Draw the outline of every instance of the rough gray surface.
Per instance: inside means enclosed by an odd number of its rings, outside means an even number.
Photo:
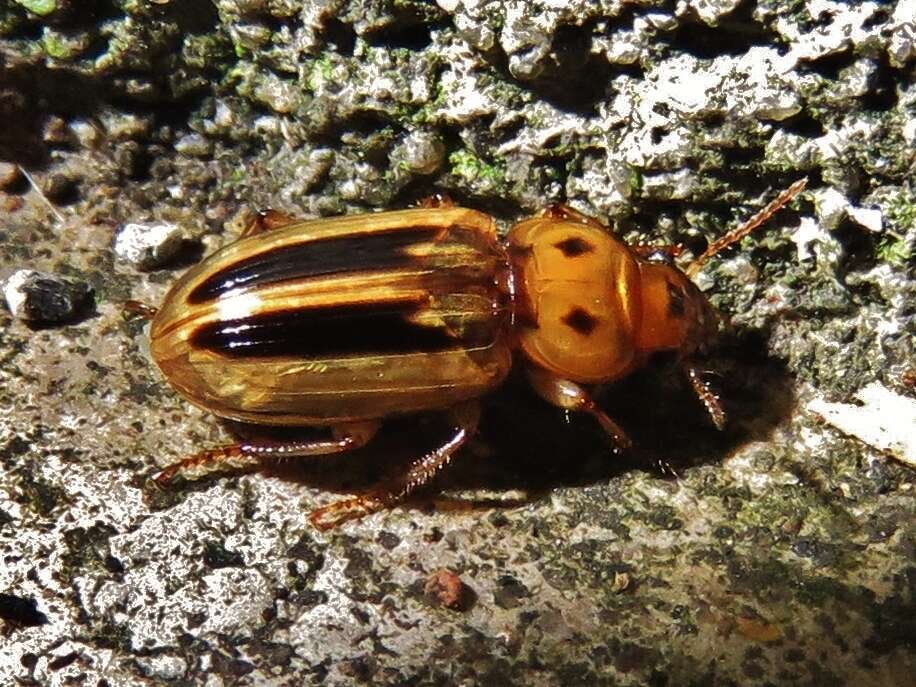
[[[0,617],[0,685],[147,684],[903,685],[916,673],[914,473],[891,457],[839,432],[806,409],[811,398],[844,401],[875,380],[902,398],[914,396],[914,287],[916,106],[914,16],[911,3],[741,0],[667,2],[336,0],[17,1],[0,6],[0,158],[29,170],[44,199],[14,167],[0,166],[0,265],[68,275],[94,285],[98,314],[77,325],[36,331],[0,312]],[[213,480],[161,493],[147,481],[156,468],[228,436],[211,418],[182,402],[155,373],[144,351],[143,326],[122,317],[118,303],[130,297],[154,304],[197,252],[179,255],[170,269],[143,274],[114,258],[114,231],[123,222],[175,222],[209,251],[234,237],[249,207],[271,206],[296,214],[323,215],[403,205],[439,189],[508,222],[555,200],[611,221],[627,240],[679,241],[695,252],[803,174],[810,190],[761,234],[705,270],[698,281],[732,322],[712,363],[732,421],[717,435],[670,371],[651,371],[610,388],[603,405],[635,436],[638,451],[614,457],[589,421],[564,419],[514,386],[491,400],[481,438],[439,484],[446,494],[475,501],[474,509],[417,503],[322,535],[310,530],[303,514],[380,471],[372,452],[327,466]],[[430,604],[425,581],[443,567],[458,572],[475,600],[464,612]]]

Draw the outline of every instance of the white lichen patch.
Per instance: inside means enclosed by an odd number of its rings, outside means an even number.
[[[789,470],[762,469],[758,461],[758,451],[766,451],[767,445],[762,443],[747,446],[739,453],[731,457],[726,461],[725,466],[735,483],[746,486],[755,493],[763,493],[775,485],[790,486],[798,483],[798,476]]]
[[[880,209],[869,208],[853,207],[848,210],[851,219],[861,226],[874,233],[881,233],[883,224],[883,217]]]
[[[680,0],[675,11],[676,15],[680,16],[685,14],[689,11],[693,11],[706,23],[712,25],[716,25],[719,19],[725,15],[735,10],[741,2],[741,0]]]
[[[850,205],[848,199],[836,189],[830,187],[826,187],[811,192],[819,222],[826,229],[835,229],[846,216]]]
[[[916,401],[897,394],[876,381],[861,389],[856,395],[861,405],[828,402],[822,398],[815,398],[808,403],[808,410],[821,416],[830,424],[844,433],[855,437],[872,447],[889,453],[897,459],[916,468]]]
[[[479,117],[493,114],[499,109],[496,100],[491,96],[492,89],[476,70],[476,57],[460,46],[453,46],[448,53],[450,69],[443,73],[440,88],[445,97],[433,112],[433,116],[454,123],[465,123]]]
[[[801,60],[811,60],[839,53],[868,39],[871,34],[868,28],[868,21],[879,8],[879,4],[874,2],[866,2],[859,4],[851,4],[829,0],[809,0],[807,7],[810,18],[824,23],[813,30],[801,24],[790,14],[776,20],[777,30],[785,37],[792,41],[790,55]]]
[[[901,68],[916,55],[916,3],[910,2],[898,2],[893,15],[891,32],[887,51],[891,65]]]
[[[805,217],[801,219],[798,229],[792,235],[792,240],[796,244],[797,256],[798,261],[801,262],[812,259],[814,256],[811,246],[819,241],[830,240],[829,235],[822,229],[822,225],[812,218]]]

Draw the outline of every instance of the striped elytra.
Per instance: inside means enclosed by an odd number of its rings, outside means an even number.
[[[669,267],[640,260],[599,225],[579,219],[538,216],[515,225],[505,245],[498,240],[493,219],[473,210],[452,207],[399,211],[296,223],[237,241],[204,260],[176,283],[152,323],[152,356],[174,387],[193,403],[223,417],[248,422],[282,425],[326,424],[443,408],[484,394],[505,379],[516,347],[530,364],[579,384],[614,380],[642,364],[650,351],[678,347],[690,337],[696,308],[686,313],[677,274]]]
[[[240,240],[220,250],[189,271],[172,289],[154,320],[151,333],[153,357],[171,383],[192,402],[223,417],[262,424],[293,425],[324,424],[443,407],[484,394],[502,381],[510,368],[507,297],[496,279],[506,263],[491,217],[468,209],[445,208],[434,210],[414,210],[302,222]]]

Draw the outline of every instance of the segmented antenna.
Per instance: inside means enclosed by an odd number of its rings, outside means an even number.
[[[808,181],[806,177],[795,182],[764,208],[742,225],[719,238],[709,245],[706,251],[689,264],[685,271],[687,277],[692,277],[699,271],[709,258],[742,239],[763,224],[804,189]]]

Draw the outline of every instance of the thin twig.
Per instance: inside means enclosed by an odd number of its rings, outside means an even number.
[[[58,211],[47,197],[42,191],[30,173],[25,168],[20,165],[16,166],[25,177],[33,189],[47,206],[60,223],[63,223],[65,220],[64,216]]]

